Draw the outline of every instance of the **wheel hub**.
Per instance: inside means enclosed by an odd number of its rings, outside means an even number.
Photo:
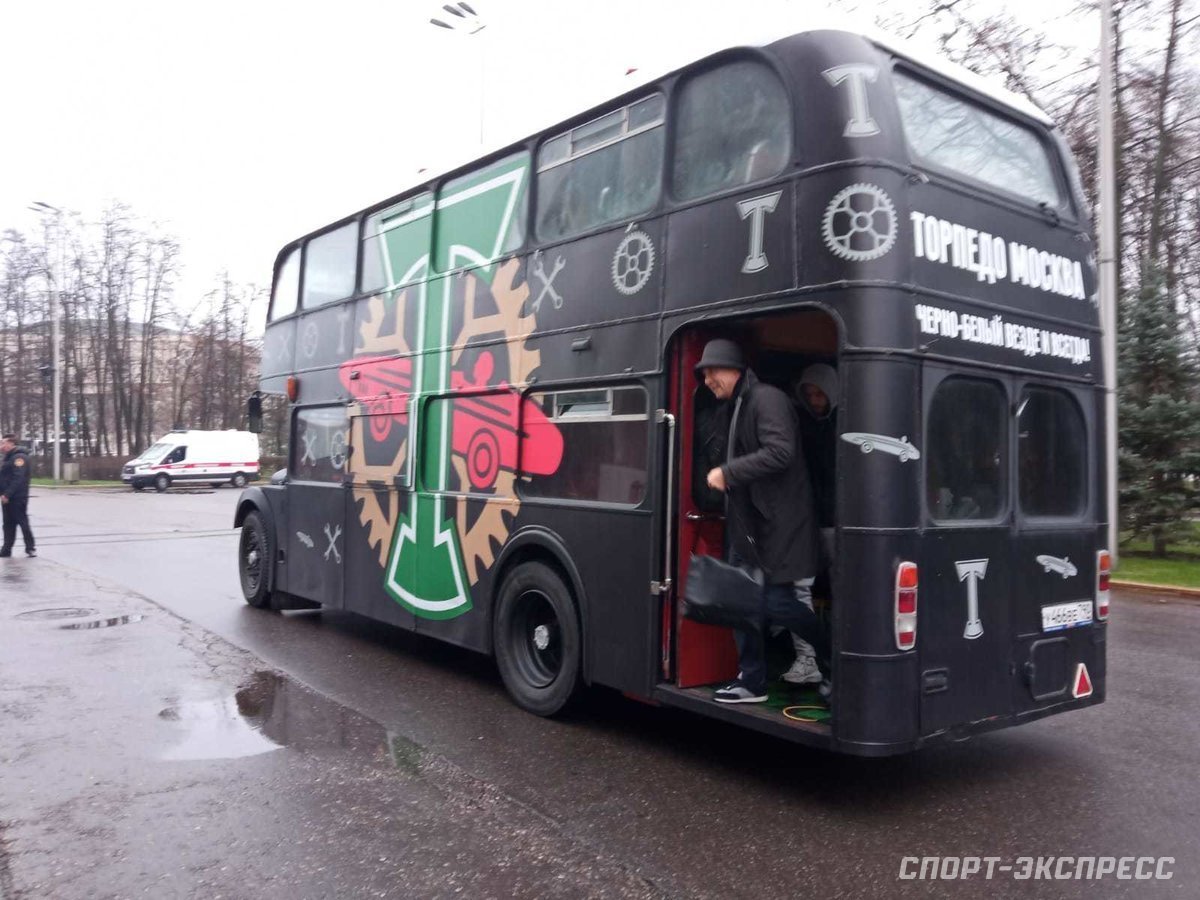
[[[543,651],[547,649],[550,643],[550,633],[549,628],[543,624],[535,627],[533,634],[533,642],[535,646],[539,651]]]

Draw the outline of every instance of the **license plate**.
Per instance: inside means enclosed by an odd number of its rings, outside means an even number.
[[[1086,624],[1090,624],[1093,620],[1093,602],[1088,600],[1042,607],[1043,631],[1047,632],[1060,630]]]

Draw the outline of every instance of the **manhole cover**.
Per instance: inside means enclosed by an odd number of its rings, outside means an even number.
[[[15,618],[22,619],[47,620],[81,618],[95,614],[96,610],[88,608],[54,608],[48,609],[28,611],[15,616]]]

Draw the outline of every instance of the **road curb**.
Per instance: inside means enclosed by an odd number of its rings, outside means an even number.
[[[1111,580],[1110,585],[1114,588],[1119,588],[1132,591],[1168,594],[1194,599],[1200,599],[1200,589],[1177,586],[1125,581]]]

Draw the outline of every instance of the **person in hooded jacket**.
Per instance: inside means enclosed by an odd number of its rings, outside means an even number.
[[[753,627],[735,630],[740,670],[737,680],[714,691],[714,700],[724,703],[761,703],[767,700],[766,629],[773,623],[801,635],[820,649],[828,650],[827,640],[811,605],[811,589],[818,566],[816,523],[804,455],[799,442],[797,414],[785,392],[761,382],[746,365],[739,347],[732,340],[716,339],[707,343],[695,370],[716,398],[731,405],[726,462],[708,471],[707,486],[727,494],[726,528],[731,562],[759,575],[762,585],[759,616]]]
[[[821,552],[818,577],[827,571],[833,561],[835,513],[835,464],[836,460],[838,376],[835,370],[827,364],[813,364],[806,368],[794,386],[801,440],[814,497]],[[782,676],[783,680],[795,684],[820,684],[823,680],[814,647],[800,635],[793,633],[792,638],[796,656],[794,663]]]

